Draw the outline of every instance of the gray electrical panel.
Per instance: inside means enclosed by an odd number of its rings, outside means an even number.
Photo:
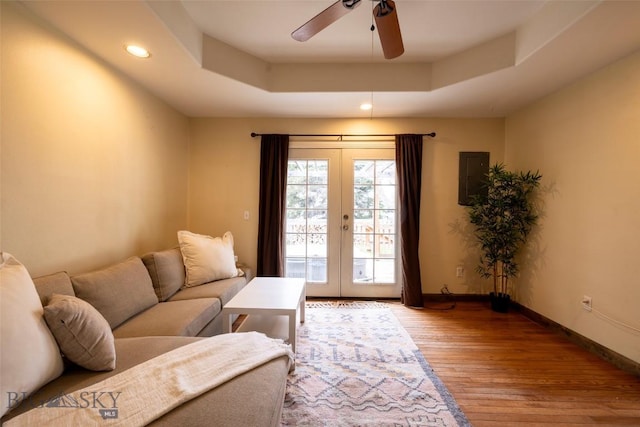
[[[458,204],[466,206],[470,205],[472,196],[486,194],[486,188],[484,184],[489,168],[490,152],[459,152],[459,181]]]

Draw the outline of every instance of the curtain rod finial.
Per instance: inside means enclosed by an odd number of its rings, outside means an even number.
[[[252,138],[258,136],[258,134],[254,132],[251,132],[251,136]]]

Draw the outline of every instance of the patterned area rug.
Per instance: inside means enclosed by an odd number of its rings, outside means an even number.
[[[333,302],[307,303],[306,322],[298,328],[296,370],[289,376],[282,418],[282,426],[468,426],[469,422],[445,387],[432,370],[407,333],[385,303]]]

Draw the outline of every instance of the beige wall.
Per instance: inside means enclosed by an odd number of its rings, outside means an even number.
[[[148,250],[165,248],[176,244],[176,229],[186,227],[188,120],[94,57],[59,34],[50,30],[18,5],[2,2],[1,125],[1,213],[0,246],[2,250],[12,253],[26,265],[33,276],[65,269],[72,273],[99,267]]]
[[[458,177],[458,151],[490,151],[492,161],[503,160],[504,123],[502,119],[378,119],[371,120],[327,119],[191,119],[192,142],[190,149],[190,171],[189,224],[191,231],[218,236],[228,230],[232,231],[235,237],[236,252],[241,260],[253,268],[256,264],[260,139],[249,137],[252,131],[263,133],[354,133],[410,133],[437,132],[437,138],[425,138],[424,142],[420,250],[424,293],[438,293],[445,282],[453,292],[481,292],[483,283],[473,273],[476,254],[466,246],[467,233],[463,208],[457,205]],[[465,265],[467,272],[463,279],[455,278],[456,265]],[[250,213],[250,219],[245,221],[242,214],[247,209]]]
[[[541,202],[543,216],[527,256],[528,260],[520,280],[522,287],[517,298],[521,303],[563,325],[640,363],[640,318],[639,314],[640,287],[640,51],[507,118],[506,123],[506,160],[509,166],[520,169],[539,169],[543,175]],[[579,304],[583,295],[592,296],[594,312],[584,311]],[[635,331],[615,323],[607,317],[634,327]]]
[[[636,361],[640,361],[637,304],[640,299],[640,171],[640,53],[631,56],[505,119],[498,119],[378,119],[372,120],[320,119],[187,119],[166,105],[14,4],[2,2],[1,98],[0,249],[17,255],[35,276],[65,269],[72,274],[109,264],[129,256],[176,245],[176,230],[183,228],[217,236],[230,229],[236,237],[236,250],[241,260],[255,268],[258,200],[259,140],[249,137],[252,131],[267,133],[393,133],[437,131],[436,139],[425,138],[420,249],[424,293],[437,293],[445,282],[454,293],[487,293],[488,283],[477,278],[473,271],[478,254],[469,244],[470,232],[463,207],[457,205],[458,151],[490,151],[492,163],[504,161],[510,169],[539,169],[544,176],[541,197],[543,215],[526,254],[517,299],[524,305]],[[584,312],[578,303],[584,294],[592,296],[595,312]],[[454,277],[457,264],[467,269],[464,278]],[[636,331],[616,324],[606,317],[634,326]],[[249,220],[242,219],[245,209],[251,214]]]

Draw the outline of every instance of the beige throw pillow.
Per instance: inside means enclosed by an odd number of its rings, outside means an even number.
[[[17,405],[19,401],[62,374],[63,370],[63,363],[58,346],[43,317],[43,307],[32,280],[26,268],[10,254],[1,252],[0,277],[0,388],[1,403],[0,410],[0,417]]]
[[[116,357],[114,337],[108,322],[95,308],[85,301],[73,296],[53,294],[44,309],[44,317],[56,340],[63,354],[72,362],[87,369],[95,371],[104,371],[113,370],[116,365]]]
[[[238,276],[238,272],[235,263],[233,247],[233,236],[231,232],[226,232],[222,238],[218,237],[214,238],[209,236],[192,233],[188,231],[178,231],[178,239],[186,272],[185,287],[195,286],[214,281]]]
[[[167,250],[158,251],[145,254],[141,259],[149,272],[158,300],[162,302],[167,300],[177,292],[185,283],[185,270],[182,255],[179,248],[175,248]]]

